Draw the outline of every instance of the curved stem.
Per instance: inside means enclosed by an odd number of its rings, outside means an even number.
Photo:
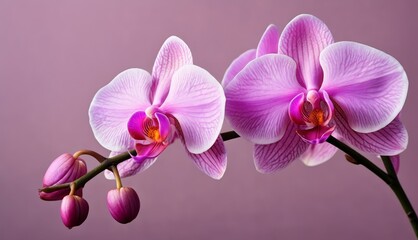
[[[102,162],[107,158],[94,151],[90,150],[82,149],[84,150],[80,150],[73,154],[73,157],[76,159],[80,157],[82,155],[87,155],[91,156],[96,159],[100,164]]]
[[[115,178],[116,184],[117,189],[118,189],[122,188],[122,184],[118,169],[117,168],[115,165],[112,165],[111,168]]]
[[[136,151],[134,150],[129,151],[131,152],[126,152],[113,157],[112,158],[108,158],[101,162],[102,163],[81,177],[72,182],[73,183],[68,183],[56,185],[39,189],[40,193],[42,191],[47,193],[57,191],[57,190],[69,188],[71,184],[74,184],[76,189],[78,189],[84,186],[87,182],[106,169],[110,168],[111,166],[115,166],[120,163],[131,158],[131,155],[136,155]]]
[[[341,142],[337,139],[332,136],[328,136],[327,142],[333,145],[352,157],[355,162],[355,164],[359,164],[364,166],[385,182],[390,187],[397,197],[409,220],[412,227],[418,240],[418,219],[416,213],[413,208],[409,200],[400,183],[395,170],[392,164],[392,162],[388,156],[381,156],[386,169],[388,173],[386,173],[369,160],[359,153],[347,145]]]
[[[344,152],[356,160],[358,164],[365,166],[368,169],[380,178],[387,184],[390,185],[390,184],[392,180],[387,174],[373,163],[362,155],[347,145],[330,135],[326,141]]]
[[[386,156],[381,156],[381,157],[383,161],[384,165],[388,172],[388,174],[392,179],[393,181],[389,185],[390,187],[397,197],[404,211],[408,217],[408,218],[417,238],[418,238],[418,218],[416,213],[406,194],[401,185],[398,178],[390,157]]]

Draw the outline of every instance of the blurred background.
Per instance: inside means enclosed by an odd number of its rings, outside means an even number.
[[[415,125],[418,114],[416,110],[418,85],[415,80],[418,76],[418,4],[416,0],[384,1],[380,0],[344,1],[327,0],[307,1],[296,0],[244,1],[213,0],[209,1],[123,1],[82,0],[64,1],[30,1],[0,0],[0,147],[1,151],[0,196],[0,239],[148,239],[344,239],[414,239],[414,234],[404,213],[393,193],[383,182],[362,167],[349,164],[340,153],[324,164],[316,167],[306,167],[300,162],[295,162],[282,171],[268,175],[258,173],[254,168],[251,144],[241,138],[226,143],[228,151],[228,167],[222,181],[212,180],[197,169],[178,142],[168,148],[151,168],[138,175],[124,180],[124,185],[133,187],[141,198],[141,208],[138,218],[129,224],[122,225],[113,220],[106,207],[106,195],[108,190],[115,188],[115,183],[100,175],[86,185],[84,195],[90,206],[89,216],[82,226],[69,230],[61,223],[59,212],[60,202],[43,202],[38,197],[37,189],[41,187],[43,174],[53,159],[66,151],[70,153],[85,148],[108,154],[95,140],[88,122],[88,108],[95,93],[123,70],[134,67],[142,68],[150,72],[158,50],[168,36],[177,35],[187,43],[192,51],[195,64],[205,68],[220,81],[231,61],[244,51],[255,47],[268,24],[274,23],[281,29],[298,14],[309,13],[321,18],[331,30],[336,41],[347,40],[360,42],[385,51],[400,61],[409,76],[410,90],[401,118],[409,130],[409,147],[402,155],[399,177],[413,205],[418,208],[418,168],[417,153],[418,129]],[[95,160],[86,157],[90,169],[96,165]],[[232,130],[226,122],[223,130]]]

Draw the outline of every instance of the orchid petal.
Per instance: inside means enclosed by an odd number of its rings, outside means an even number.
[[[283,137],[278,141],[274,143],[270,144],[263,145],[255,144],[254,151],[254,156],[255,166],[258,171],[262,173],[271,173],[287,166],[288,164],[297,159],[304,153],[307,148],[309,144],[304,142],[296,133],[296,125],[290,122],[287,125],[286,130]]]
[[[212,75],[202,68],[192,65],[187,65],[178,70],[173,76],[172,82],[169,93],[165,102],[160,109],[165,113],[173,115],[178,122],[180,126],[179,130],[184,137],[185,145],[188,151],[195,154],[201,153],[207,150],[213,145],[219,134],[223,123],[225,106],[225,97],[222,87]]]
[[[279,32],[278,28],[274,24],[270,24],[265,31],[259,43],[257,48],[256,57],[259,57],[266,54],[274,53],[278,53]]]
[[[311,129],[304,130],[302,129],[297,130],[297,132],[301,138],[302,138],[306,141],[312,144],[319,144],[325,142],[327,139],[333,132],[335,128],[335,124],[334,126],[317,126]]]
[[[233,61],[226,71],[222,81],[222,84],[225,88],[229,83],[246,65],[252,60],[256,58],[256,50],[254,49],[250,49],[245,52]]]
[[[334,156],[338,149],[332,145],[326,142],[318,144],[309,144],[308,148],[306,150],[301,156],[300,158],[303,163],[308,166],[315,166],[321,164],[330,159]]]
[[[141,162],[138,162],[131,158],[131,159],[126,160],[118,164],[117,167],[119,174],[121,178],[132,176],[145,170],[151,166],[156,160],[158,158],[149,158],[145,159]],[[104,174],[107,179],[114,179],[113,171],[105,170]],[[122,152],[111,152],[109,157],[112,157],[124,153]]]
[[[171,132],[171,126],[169,118],[164,114],[157,112],[155,114],[156,119],[158,120],[160,137],[165,140],[168,137]]]
[[[144,158],[155,158],[157,157],[167,148],[168,144],[156,142],[153,142],[149,144],[145,144],[137,143],[135,145],[135,149],[137,153],[137,155],[132,157],[137,161],[142,162]]]
[[[368,46],[352,42],[341,42],[331,45],[322,52],[320,61],[324,71],[324,82],[322,88],[328,92],[332,100],[338,104],[346,115],[348,123],[352,129],[358,132],[367,133],[377,131],[390,123],[399,113],[405,101],[408,87],[408,82],[406,74],[399,62],[388,54]]]
[[[97,141],[106,148],[115,151],[120,151],[124,150],[131,145],[132,141],[126,126],[132,114],[141,109],[144,109],[150,105],[150,99],[151,77],[149,73],[141,69],[128,69],[118,75],[108,84],[99,90],[94,97],[90,106],[89,112],[90,124]]]
[[[306,87],[309,90],[313,89],[317,90],[320,88],[323,77],[323,73],[320,66],[319,59],[320,54],[323,49],[334,42],[332,35],[327,26],[319,19],[311,15],[302,14],[296,17],[285,27],[279,40],[279,53],[284,54],[292,58],[296,61],[298,67],[297,70],[297,79],[301,85]]]
[[[193,63],[191,51],[185,42],[179,38],[175,36],[171,36],[164,42],[158,54],[154,64],[152,73],[153,81],[153,90],[154,94],[153,99],[153,105],[159,105],[163,103],[169,91],[172,78],[173,74],[179,69],[185,65],[191,64]]]
[[[227,156],[225,146],[223,141],[220,135],[215,142],[213,146],[206,151],[200,154],[193,154],[187,151],[189,156],[190,156],[198,168],[203,172],[209,176],[217,180],[222,178],[226,169],[227,163]]]
[[[342,111],[341,107],[335,107],[335,122],[337,126],[336,130],[343,139],[353,146],[363,151],[380,155],[396,155],[400,153],[406,149],[408,142],[408,134],[406,129],[398,117],[385,127],[377,131],[369,133],[360,133],[352,130],[348,124],[346,116]]]
[[[147,118],[148,118],[145,112],[141,111],[138,111],[132,115],[127,124],[128,131],[131,137],[137,140],[145,140],[147,137],[143,130],[145,126]],[[151,120],[148,121],[152,122]]]
[[[295,78],[296,65],[294,61],[287,56],[268,54],[254,60],[249,63],[225,88],[225,93],[227,98],[226,113],[232,126],[241,136],[257,144],[269,144],[280,140],[284,133],[288,122],[290,121],[288,114],[288,106],[293,97],[304,91]]]

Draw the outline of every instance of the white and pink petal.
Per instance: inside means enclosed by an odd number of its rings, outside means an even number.
[[[294,59],[297,64],[297,79],[303,87],[309,90],[312,89],[318,90],[320,87],[322,82],[323,74],[319,61],[320,54],[323,49],[334,42],[331,32],[325,24],[319,19],[311,15],[303,14],[296,17],[286,25],[279,39],[279,53],[284,54]]]
[[[318,144],[309,144],[307,149],[306,150],[300,157],[300,159],[305,165],[310,166],[316,166],[325,162],[332,158],[334,156],[338,149],[332,145],[326,142]]]
[[[173,76],[169,93],[166,100],[159,110],[172,116],[177,120],[188,151],[194,154],[198,154],[208,150],[215,142],[220,132],[223,123],[225,108],[225,96],[221,85],[212,75],[202,68],[192,65],[187,65],[178,70]]]
[[[170,88],[172,78],[175,72],[183,66],[193,64],[192,54],[189,48],[185,42],[181,39],[175,36],[171,36],[164,42],[158,54],[154,64],[152,72],[153,82],[152,90],[153,96],[153,104],[158,105],[162,104],[165,100]]]
[[[395,118],[392,122],[383,128],[377,131],[369,133],[360,133],[355,131],[351,129],[346,119],[346,116],[342,109],[336,106],[335,111],[335,122],[337,127],[335,131],[340,135],[343,141],[345,141],[352,146],[356,148],[369,153],[373,153],[379,155],[396,155],[400,153],[406,149],[408,142],[408,135],[407,131],[405,127],[400,120],[399,117]]]
[[[256,57],[259,57],[268,54],[273,54],[278,53],[279,32],[278,27],[273,24],[270,24],[266,29],[262,37],[261,38],[256,50]]]
[[[118,75],[108,84],[99,90],[94,97],[90,106],[89,111],[90,124],[92,128],[94,135],[99,143],[106,148],[113,151],[125,151],[127,147],[132,145],[132,140],[128,132],[127,124],[131,116],[139,110],[143,110],[150,105],[150,92],[152,81],[149,73],[141,69],[128,69]]]
[[[338,104],[345,114],[345,118],[352,129],[358,132],[367,133],[374,132],[384,127],[394,120],[399,113],[403,106],[406,98],[408,87],[408,80],[405,71],[397,60],[391,56],[381,51],[359,43],[351,42],[339,42],[331,45],[322,51],[320,60],[324,73],[324,80],[322,88],[327,91],[333,101]]]
[[[222,83],[222,84],[225,88],[229,83],[246,65],[252,60],[256,58],[256,50],[254,49],[250,49],[243,53],[237,58],[233,61],[226,71],[223,78]]]
[[[304,90],[298,83],[295,78],[296,66],[295,62],[287,56],[281,55],[269,54],[256,59],[252,61],[226,86],[225,91],[227,100],[226,107],[226,114],[231,124],[238,134],[247,139],[258,144],[269,144],[280,140],[284,134],[288,121],[289,123],[288,109],[290,101],[298,94]]]
[[[190,157],[194,162],[199,169],[207,175],[217,180],[221,179],[225,172],[227,164],[227,158],[226,149],[223,141],[221,137],[219,136],[212,147],[211,147],[206,151],[202,153],[198,154],[194,154],[187,151],[187,152]]]
[[[287,166],[292,162],[300,157],[306,150],[309,144],[303,141],[296,133],[296,125],[291,122],[288,122],[284,135],[279,141],[269,144],[255,144],[254,149],[254,160],[255,166],[258,171],[262,173],[271,173],[281,169]]]

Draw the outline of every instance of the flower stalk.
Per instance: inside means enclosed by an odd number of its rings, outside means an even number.
[[[400,183],[392,163],[388,156],[381,156],[382,159],[387,172],[385,172],[368,159],[344,143],[332,136],[329,136],[326,141],[341,150],[354,160],[356,163],[365,167],[381,179],[390,187],[397,197],[409,220],[418,240],[418,218],[414,209]],[[116,166],[120,163],[127,160],[136,155],[135,149],[115,156],[114,157],[106,158],[94,152],[96,155],[101,157],[94,157],[99,160],[100,164],[86,174],[72,182],[46,187],[39,189],[39,192],[44,192],[48,193],[63,189],[70,188],[73,193],[76,190],[83,187],[87,182],[106,169],[111,169],[115,175],[116,182],[118,190],[122,187],[119,175]],[[229,131],[220,134],[223,141],[230,140],[241,137],[234,131]],[[78,155],[86,154],[84,150],[76,153],[84,152]],[[87,153],[87,155],[93,156],[92,155]]]
[[[395,194],[408,218],[417,238],[418,238],[418,218],[416,213],[413,207],[401,185],[398,178],[395,170],[393,166],[392,162],[388,156],[381,156],[382,160],[390,178],[392,180],[389,186]]]
[[[386,183],[392,190],[395,194],[399,201],[403,209],[409,220],[412,227],[418,240],[418,218],[416,213],[414,209],[400,183],[395,170],[391,161],[388,156],[381,156],[385,167],[387,171],[387,174],[381,169],[369,160],[359,153],[347,145],[341,142],[332,136],[328,136],[327,142],[333,145],[341,150],[347,154],[355,160],[359,165],[363,165]]]
[[[79,156],[85,154],[92,156],[97,159],[100,163],[99,165],[81,177],[70,183],[60,184],[52,186],[39,189],[39,192],[44,192],[48,193],[63,189],[70,188],[71,184],[73,184],[75,189],[78,189],[84,186],[87,182],[106,169],[111,169],[114,173],[113,167],[120,163],[129,159],[134,155],[136,155],[136,151],[134,150],[120,154],[110,158],[106,158],[95,152],[88,150],[88,154],[86,150],[81,150],[73,154]],[[240,137],[235,131],[229,131],[220,134],[224,142],[230,140]]]
[[[87,182],[106,169],[110,168],[126,160],[130,159],[132,155],[136,155],[136,151],[135,150],[131,150],[131,151],[123,153],[113,157],[104,160],[96,167],[71,183],[68,183],[56,185],[50,187],[46,187],[39,189],[39,192],[45,192],[47,193],[56,191],[62,189],[69,188],[71,184],[74,184],[76,190],[84,186]]]

